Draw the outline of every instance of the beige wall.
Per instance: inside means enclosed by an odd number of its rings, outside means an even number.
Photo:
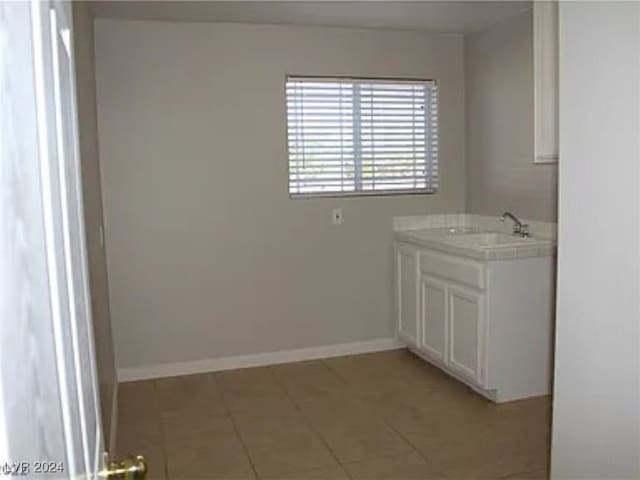
[[[93,31],[93,22],[88,11],[87,4],[83,2],[73,2],[74,24],[74,40],[79,126],[79,135],[87,243],[96,351],[97,363],[106,442],[109,444],[113,389],[116,382],[116,375],[110,319],[109,300],[105,254],[100,239],[99,230],[103,219],[100,172],[98,150]]]
[[[471,213],[498,215],[507,209],[524,218],[546,221],[556,221],[557,185],[557,167],[553,165],[537,165],[533,164],[534,132],[532,14],[530,10],[523,14],[506,20],[484,31],[467,36],[465,40],[466,93],[467,105],[467,210]]]
[[[420,33],[330,28],[97,20],[96,43],[100,145],[102,162],[110,288],[118,367],[132,367],[358,341],[392,336],[392,297],[391,216],[464,210],[465,202],[463,38],[459,36],[432,36]],[[368,198],[289,200],[287,192],[284,80],[287,73],[299,74],[431,77],[441,80],[441,188],[439,194]],[[331,225],[331,208],[340,206],[344,209],[344,225]]]

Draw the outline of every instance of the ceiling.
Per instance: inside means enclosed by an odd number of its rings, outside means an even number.
[[[527,0],[503,1],[429,1],[408,2],[395,0],[369,2],[365,1],[221,1],[104,1],[91,2],[95,17],[119,18],[145,20],[227,22],[377,28],[421,30],[444,33],[469,33],[480,30],[530,8],[532,3]]]

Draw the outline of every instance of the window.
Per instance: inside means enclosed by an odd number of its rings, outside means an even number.
[[[416,81],[343,78],[314,78],[289,76],[286,85],[289,167],[289,192],[291,197],[356,195],[402,193],[435,193],[438,187],[438,144],[437,83],[432,80]]]

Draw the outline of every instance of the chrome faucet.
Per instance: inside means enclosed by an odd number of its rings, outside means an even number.
[[[506,218],[510,218],[514,223],[513,230],[513,234],[524,238],[529,237],[530,234],[529,229],[529,225],[522,223],[513,213],[509,212],[504,212],[501,218],[501,221],[504,222]]]

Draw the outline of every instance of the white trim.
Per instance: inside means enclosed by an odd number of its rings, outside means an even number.
[[[111,414],[110,423],[109,437],[108,442],[108,452],[112,457],[117,451],[117,442],[118,420],[118,383],[114,381],[112,396]]]
[[[202,373],[241,368],[261,366],[298,361],[309,360],[339,356],[397,349],[404,348],[404,344],[394,337],[357,342],[322,346],[254,354],[217,358],[175,363],[168,363],[138,367],[122,368],[118,369],[118,381],[121,382],[166,377]]]

